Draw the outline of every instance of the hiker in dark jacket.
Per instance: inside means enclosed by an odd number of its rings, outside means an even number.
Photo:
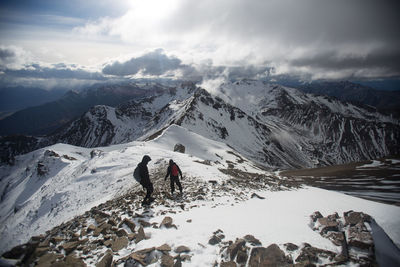
[[[142,203],[143,204],[148,204],[154,200],[155,199],[151,197],[151,195],[153,192],[153,185],[150,180],[149,176],[149,172],[147,166],[148,162],[152,160],[151,159],[148,155],[145,155],[142,160],[138,165],[141,179],[140,183],[146,190],[146,195]]]
[[[167,173],[165,177],[165,181],[166,181],[168,176],[170,176],[170,180],[171,194],[173,194],[175,189],[174,183],[175,185],[175,182],[179,189],[181,194],[182,194],[182,186],[178,176],[179,174],[182,180],[182,173],[178,165],[171,159],[170,158],[169,165],[167,171]]]

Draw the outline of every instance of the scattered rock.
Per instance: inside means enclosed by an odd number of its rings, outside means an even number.
[[[258,195],[259,194],[253,193],[251,196],[251,198],[255,198],[264,199],[266,198]]]
[[[49,170],[48,170],[47,166],[43,163],[42,162],[38,162],[37,167],[37,173],[39,176],[43,176],[47,174]]]
[[[127,237],[125,236],[121,236],[123,237],[117,237],[115,241],[113,243],[111,247],[112,251],[116,252],[126,247],[128,247],[127,246],[129,242]]]
[[[121,228],[124,223],[132,232],[135,232],[135,228],[136,226],[134,222],[126,218],[119,224],[119,226],[117,227]]]
[[[90,154],[91,158],[93,159],[94,157],[98,157],[103,154],[103,151],[96,149],[95,149],[91,151]]]
[[[191,251],[189,247],[185,246],[178,246],[175,250],[175,252],[179,254],[182,253],[187,253]]]
[[[165,216],[160,225],[160,228],[164,226],[164,227],[169,228],[173,227],[173,219],[171,217],[167,216]]]
[[[68,254],[75,250],[79,245],[79,242],[75,241],[73,242],[67,242],[61,245],[60,247],[65,250],[66,254]]]
[[[68,160],[73,161],[77,160],[77,159],[71,156],[65,155],[62,156],[62,157]]]
[[[96,228],[96,226],[92,224],[87,227],[87,232],[89,233],[95,230]]]
[[[138,231],[138,233],[135,237],[135,243],[139,243],[141,241],[145,239],[145,235],[144,230],[142,226],[141,225]]]
[[[51,150],[47,150],[44,152],[44,156],[47,157],[60,157],[60,155],[55,152]]]
[[[139,223],[144,227],[150,227],[151,225],[149,222],[139,219]]]
[[[126,236],[127,238],[128,234],[124,229],[118,229],[118,232],[117,230],[116,235],[119,237]]]
[[[215,245],[221,242],[222,241],[219,237],[214,234],[208,242],[210,245]]]
[[[96,265],[96,267],[111,267],[112,265],[113,257],[112,253],[108,252]]]
[[[164,244],[160,246],[155,249],[162,252],[168,252],[172,250],[170,246],[168,244]]]
[[[322,214],[318,211],[315,212],[310,216],[313,222],[316,222],[319,218],[323,218]]]
[[[163,254],[161,258],[161,266],[164,267],[173,267],[174,263],[174,258],[171,256],[167,254]]]
[[[182,254],[184,255],[179,255],[180,259],[183,261],[190,261],[192,256],[191,256],[187,254]]]

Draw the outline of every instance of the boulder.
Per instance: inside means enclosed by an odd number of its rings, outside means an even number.
[[[286,258],[285,254],[276,244],[272,244],[266,248],[262,247],[256,247],[251,250],[251,253],[248,266],[250,267],[267,266],[288,266],[293,263],[287,258]]]
[[[171,217],[167,216],[165,216],[160,225],[160,228],[164,226],[164,227],[169,228],[173,227],[173,219]]]
[[[120,228],[124,224],[133,232],[135,232],[135,228],[136,226],[134,222],[126,218],[119,224],[118,228],[119,227]]]
[[[230,260],[234,260],[238,252],[241,248],[245,246],[246,242],[244,239],[237,239],[235,242],[228,247],[227,252],[230,257]]]
[[[302,262],[306,262],[317,263],[319,260],[319,258],[326,258],[330,260],[333,260],[337,255],[333,252],[313,247],[310,245],[306,243],[304,247],[302,249],[299,255],[296,259],[296,262],[300,263]]]
[[[173,267],[174,265],[174,258],[171,256],[167,254],[163,254],[163,256],[161,258],[161,266],[164,267]]]
[[[369,250],[373,248],[374,244],[372,236],[370,232],[364,231],[360,231],[360,229],[356,227],[350,227],[348,231],[348,245],[354,247],[365,250]]]
[[[171,247],[167,244],[164,244],[160,246],[155,249],[162,252],[167,252],[171,251]]]
[[[254,193],[251,195],[251,198],[265,199],[266,198],[258,195],[259,194]]]
[[[313,222],[316,222],[319,218],[323,218],[322,214],[318,211],[315,212],[310,216]]]
[[[116,232],[116,234],[118,237],[127,236],[128,236],[128,233],[123,229],[118,229]]]
[[[344,213],[344,217],[346,225],[354,226],[360,223],[369,222],[372,220],[370,216],[361,212],[360,212],[349,211]]]
[[[96,267],[111,267],[112,265],[113,260],[113,256],[111,252],[109,252],[111,251],[107,252],[105,256],[103,256],[103,257],[96,265]]]
[[[144,230],[142,226],[141,225],[138,231],[138,233],[135,237],[135,243],[139,243],[141,241],[145,239],[145,235]]]
[[[182,253],[187,253],[191,251],[189,247],[185,246],[178,246],[174,251],[179,254]]]
[[[72,242],[67,242],[61,245],[60,247],[65,250],[66,254],[68,254],[75,250],[79,245],[79,242],[78,241],[74,241]]]
[[[174,148],[174,152],[186,153],[185,152],[185,146],[179,143],[175,144]]]
[[[99,157],[102,153],[103,155],[103,151],[96,149],[95,149],[91,151],[90,154],[91,158],[93,159],[95,157]]]
[[[215,245],[221,242],[222,241],[217,235],[213,235],[208,242],[210,245]]]
[[[111,247],[112,251],[116,252],[126,247],[128,247],[127,246],[129,242],[127,237],[125,236],[121,236],[123,237],[117,237],[113,243]]]

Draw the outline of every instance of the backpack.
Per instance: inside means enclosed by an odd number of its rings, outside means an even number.
[[[141,182],[140,170],[139,166],[137,166],[134,171],[133,176],[135,180],[139,183]]]
[[[176,164],[173,164],[171,167],[171,175],[174,176],[178,176],[178,168]]]

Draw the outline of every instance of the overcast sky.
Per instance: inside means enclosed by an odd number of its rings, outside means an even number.
[[[283,74],[298,75],[305,78],[354,79],[400,77],[400,1],[370,0],[221,0],[130,0],[1,0],[0,5],[0,83],[48,82],[70,84],[101,81],[112,78],[141,77],[176,77],[189,79],[203,77],[211,78],[216,76],[252,78]]]

